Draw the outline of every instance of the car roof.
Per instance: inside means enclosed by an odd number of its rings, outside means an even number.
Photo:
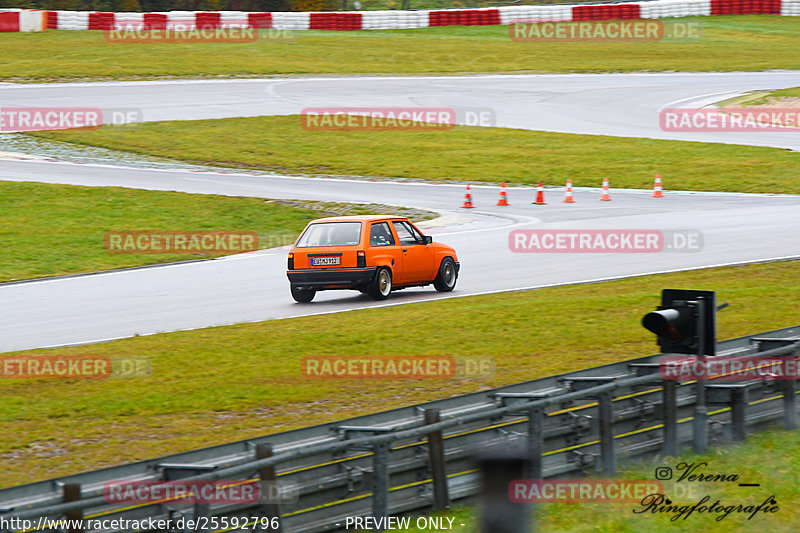
[[[328,222],[345,222],[349,221],[368,222],[383,220],[395,220],[399,219],[404,220],[408,219],[405,217],[389,215],[354,215],[350,216],[342,216],[322,218],[311,221],[311,223]]]

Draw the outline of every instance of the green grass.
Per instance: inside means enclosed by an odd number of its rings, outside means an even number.
[[[766,92],[758,94],[757,97],[747,101],[745,105],[749,106],[770,104],[777,105],[783,102],[795,100],[800,98],[800,87],[796,87],[779,90]]]
[[[623,465],[614,479],[632,479],[653,480],[655,467],[668,466],[677,472],[676,466],[680,461],[688,464],[706,462],[708,466],[700,466],[699,472],[710,473],[736,474],[740,478],[738,482],[721,483],[710,483],[682,481],[678,483],[664,482],[665,496],[672,498],[676,505],[694,504],[706,495],[710,497],[707,506],[719,499],[722,505],[758,505],[772,495],[780,508],[776,513],[768,515],[760,513],[748,521],[749,514],[732,514],[720,521],[714,520],[721,515],[694,513],[685,519],[670,520],[675,514],[633,513],[634,509],[641,510],[643,506],[636,504],[588,503],[550,503],[538,505],[539,531],[546,533],[673,533],[677,531],[746,532],[760,529],[776,533],[794,533],[797,529],[797,508],[800,503],[800,493],[797,489],[800,478],[800,433],[778,429],[749,435],[747,443],[711,449],[707,454],[698,455],[688,451],[682,453],[680,459],[655,459],[649,462]],[[456,533],[473,533],[478,531],[478,507],[457,507],[451,512],[436,515],[455,518],[452,531]],[[739,481],[760,483],[762,487],[754,488],[736,486]],[[410,528],[408,533],[421,533],[427,529]]]
[[[100,31],[51,31],[40,33],[7,33],[0,36],[3,60],[0,64],[0,81],[50,81],[88,79],[124,79],[333,74],[435,74],[543,72],[712,71],[750,71],[800,68],[800,19],[789,17],[760,15],[686,18],[679,21],[702,23],[702,38],[695,42],[614,43],[552,42],[511,42],[507,26],[456,27],[350,32],[299,31],[279,38],[261,39],[252,43],[108,43]]]
[[[247,438],[514,383],[656,353],[654,338],[640,326],[641,315],[657,306],[661,287],[677,287],[714,290],[732,306],[719,314],[718,336],[723,339],[799,324],[796,304],[800,296],[800,261],[783,262],[649,276],[595,284],[445,300],[404,306],[281,320],[147,336],[94,345],[22,352],[28,354],[75,354],[147,358],[152,366],[151,376],[126,379],[90,380],[0,380],[0,425],[2,423],[0,487]],[[308,356],[415,356],[419,355],[492,356],[496,367],[495,375],[467,379],[389,380],[318,380],[302,376],[301,359]]]
[[[260,199],[139,190],[113,187],[89,187],[0,181],[0,197],[4,198],[0,235],[5,250],[0,257],[0,282],[185,260],[217,257],[225,254],[110,254],[104,247],[104,235],[111,231],[141,230],[172,231],[255,231],[259,236],[260,249],[292,243],[309,220],[332,214],[364,214],[387,211],[379,206],[305,202],[285,202]],[[424,213],[408,211],[418,215]]]
[[[800,153],[776,148],[540,132],[499,128],[457,127],[448,131],[311,131],[301,128],[300,116],[288,116],[146,123],[131,127],[108,127],[93,131],[65,131],[36,133],[39,137],[207,164],[291,173],[330,174],[440,180],[468,180],[533,184],[541,180],[547,185],[561,186],[571,177],[575,186],[598,187],[603,177],[609,177],[612,188],[651,188],[656,172],[662,175],[666,189],[776,193],[800,193],[800,181],[797,170],[800,165]]]
[[[789,102],[795,103],[800,96],[800,86],[794,88],[790,88],[772,91],[756,91],[719,102],[715,104],[718,107],[741,107],[767,105],[780,105]]]
[[[770,92],[769,95],[770,97],[779,98],[787,97],[792,98],[800,98],[800,87],[795,87],[793,88],[789,88]]]

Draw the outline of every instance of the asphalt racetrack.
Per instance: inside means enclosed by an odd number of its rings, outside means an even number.
[[[450,107],[457,111],[481,109],[494,113],[493,126],[543,131],[730,143],[800,149],[800,137],[795,132],[666,132],[660,129],[659,114],[662,109],[678,107],[695,108],[736,96],[752,90],[772,90],[800,86],[800,71],[775,71],[754,73],[675,73],[500,75],[453,77],[400,77],[274,78],[266,79],[138,81],[133,82],[33,84],[0,84],[0,98],[7,107],[98,107],[104,109],[131,109],[140,112],[141,121],[186,120],[247,116],[299,114],[305,107],[367,107],[371,106]]]
[[[463,267],[455,292],[443,296],[430,288],[399,290],[385,302],[374,302],[354,291],[319,293],[312,304],[297,304],[291,298],[285,273],[286,249],[272,249],[214,260],[97,274],[0,285],[0,352],[126,337],[136,335],[363,308],[702,267],[800,256],[800,196],[673,192],[668,187],[665,199],[650,198],[651,191],[612,190],[612,202],[599,202],[600,190],[576,189],[576,204],[562,204],[563,190],[546,190],[547,206],[531,206],[535,192],[529,188],[508,188],[510,207],[496,207],[499,187],[473,186],[474,210],[460,209],[464,186],[163,170],[0,158],[0,180],[110,186],[239,196],[394,204],[436,210],[444,216],[424,226],[434,239],[455,246]],[[341,78],[97,83],[29,85],[0,84],[0,97],[7,106],[63,106],[141,109],[145,121],[295,114],[310,106],[440,106],[492,109],[498,126],[550,131],[746,144],[800,149],[798,133],[670,133],[659,130],[658,111],[666,107],[697,107],[751,90],[800,86],[800,72],[759,73],[550,75],[441,78]],[[655,253],[515,253],[509,249],[509,233],[521,229],[631,229],[693,232],[703,237],[695,250],[665,250]]]

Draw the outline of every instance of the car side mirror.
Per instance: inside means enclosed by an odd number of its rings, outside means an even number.
[[[429,244],[433,242],[433,240],[431,236],[423,236],[424,242],[425,245]]]

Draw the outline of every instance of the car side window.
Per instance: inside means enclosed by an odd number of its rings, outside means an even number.
[[[412,234],[415,238],[417,243],[420,244],[424,244],[424,239],[422,235],[417,231],[415,227],[408,223],[404,222],[404,223],[410,230]]]
[[[395,244],[394,238],[387,222],[383,222],[379,223],[376,223],[371,226],[370,239],[370,246],[389,246]]]
[[[393,223],[401,244],[404,245],[413,245],[422,243],[422,238],[417,236],[419,232],[415,232],[411,226],[405,222],[401,221],[395,221]]]

